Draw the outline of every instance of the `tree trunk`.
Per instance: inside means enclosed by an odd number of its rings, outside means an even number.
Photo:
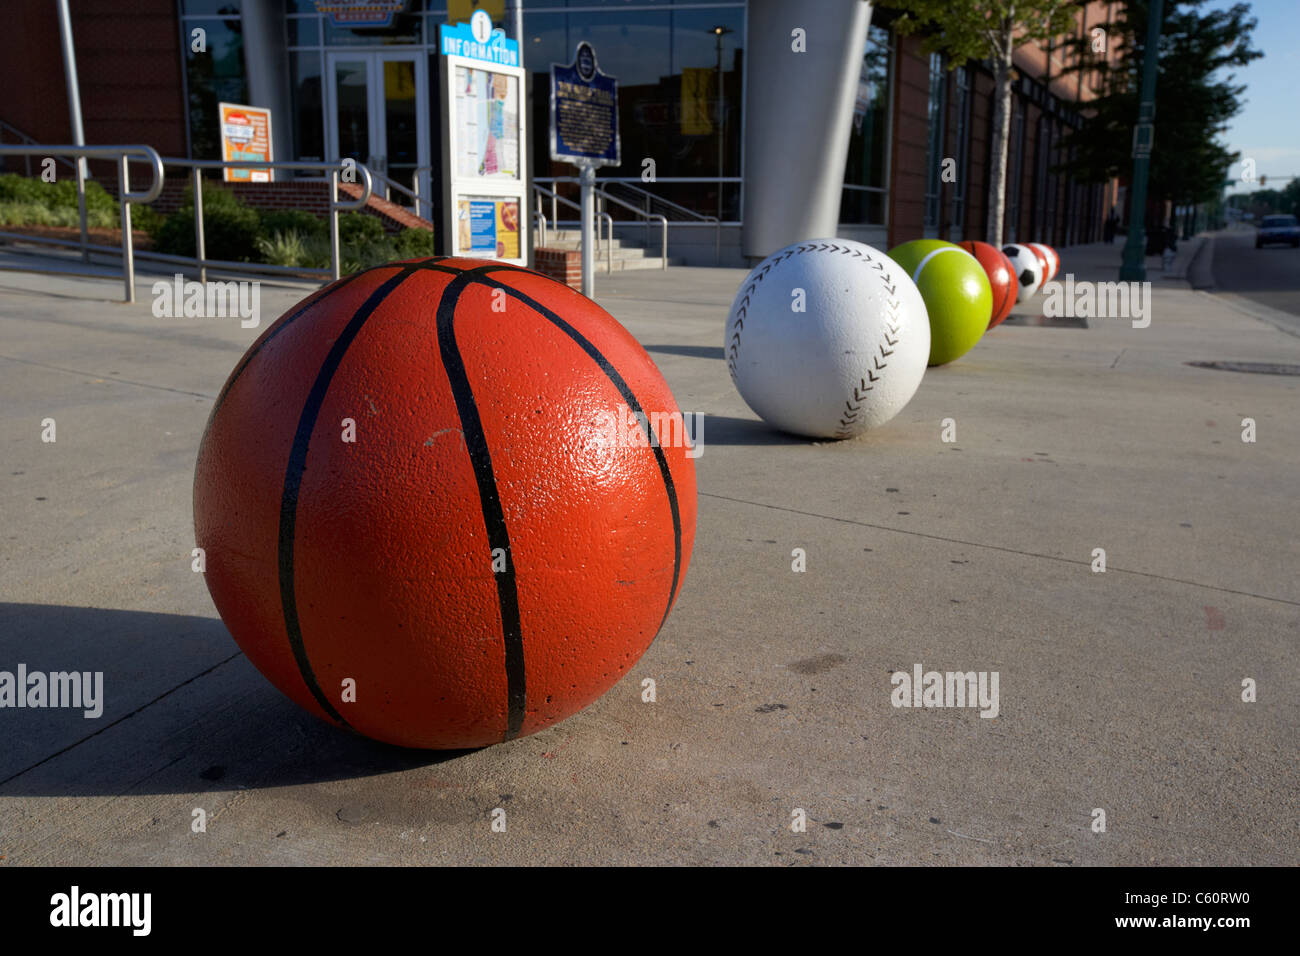
[[[987,242],[997,248],[1002,248],[1003,241],[1009,137],[1011,114],[1011,78],[1014,22],[1008,17],[1002,23],[1002,49],[995,61],[995,78],[996,86],[993,122],[991,164],[988,195],[989,208]]]

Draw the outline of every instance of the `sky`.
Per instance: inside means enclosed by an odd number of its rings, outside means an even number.
[[[1235,71],[1235,82],[1247,84],[1244,107],[1231,121],[1223,137],[1230,149],[1255,160],[1256,174],[1268,177],[1267,188],[1280,188],[1286,185],[1285,177],[1300,176],[1300,62],[1300,0],[1248,0],[1257,23],[1252,36],[1252,46],[1263,52],[1264,56]],[[1261,186],[1241,182],[1242,162],[1229,168],[1229,178],[1236,182],[1227,194],[1253,191]],[[1209,0],[1201,10],[1229,9],[1236,0]]]

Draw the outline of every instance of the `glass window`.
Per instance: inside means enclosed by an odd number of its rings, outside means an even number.
[[[248,103],[248,96],[243,57],[241,21],[236,17],[229,19],[187,19],[184,23],[189,118],[192,157],[202,159],[220,159],[218,102]],[[195,52],[191,32],[199,27],[205,31],[206,50]]]
[[[1006,180],[1004,200],[1005,213],[1004,218],[1003,243],[1012,243],[1016,241],[1019,217],[1024,151],[1024,129],[1025,113],[1023,101],[1013,93],[1011,100],[1012,114],[1010,123]]]
[[[740,176],[744,7],[595,10],[570,14],[557,2],[543,2],[544,11],[524,8],[523,60],[533,79],[532,127],[536,176],[575,176],[574,166],[549,161],[549,65],[571,62],[577,43],[584,40],[593,45],[601,70],[619,80],[619,119],[623,165],[600,169],[600,176],[635,179],[635,185],[698,213],[735,221],[739,216],[739,183],[717,184],[718,177]],[[641,183],[644,159],[654,160],[656,183]],[[684,184],[661,182],[666,178],[684,177],[714,181]]]
[[[969,175],[969,135],[971,100],[971,76],[969,67],[964,66],[954,71],[954,104],[955,174],[950,186],[951,210],[950,241],[959,242],[963,237],[965,221],[967,182]]]
[[[929,133],[928,139],[924,223],[924,237],[937,238],[939,228],[941,188],[941,165],[943,157],[946,80],[942,54],[932,52],[930,56],[929,91],[927,114]]]
[[[300,47],[304,46],[313,47],[320,46],[321,42],[319,18],[313,17],[290,17],[287,21],[287,33],[288,47]]]
[[[187,17],[192,16],[239,15],[241,8],[241,0],[181,0],[181,15]]]
[[[887,29],[871,27],[860,73],[849,143],[840,218],[841,223],[884,224],[888,168],[890,93],[890,67],[891,35]]]
[[[323,113],[320,54],[315,51],[289,54],[292,89],[294,142],[295,158],[305,161],[324,161],[324,151]]]

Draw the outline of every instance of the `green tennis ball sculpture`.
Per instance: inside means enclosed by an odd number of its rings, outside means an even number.
[[[949,364],[973,348],[987,328],[992,315],[993,301],[992,290],[986,273],[975,257],[957,245],[940,240],[922,239],[902,243],[887,254],[905,269],[919,289],[928,311],[931,328],[931,342],[928,366]]]

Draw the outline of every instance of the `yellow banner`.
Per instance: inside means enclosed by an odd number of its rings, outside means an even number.
[[[711,91],[715,70],[708,68],[697,68],[683,67],[681,79],[681,132],[685,135],[710,135],[713,131],[710,105],[712,100]]]

